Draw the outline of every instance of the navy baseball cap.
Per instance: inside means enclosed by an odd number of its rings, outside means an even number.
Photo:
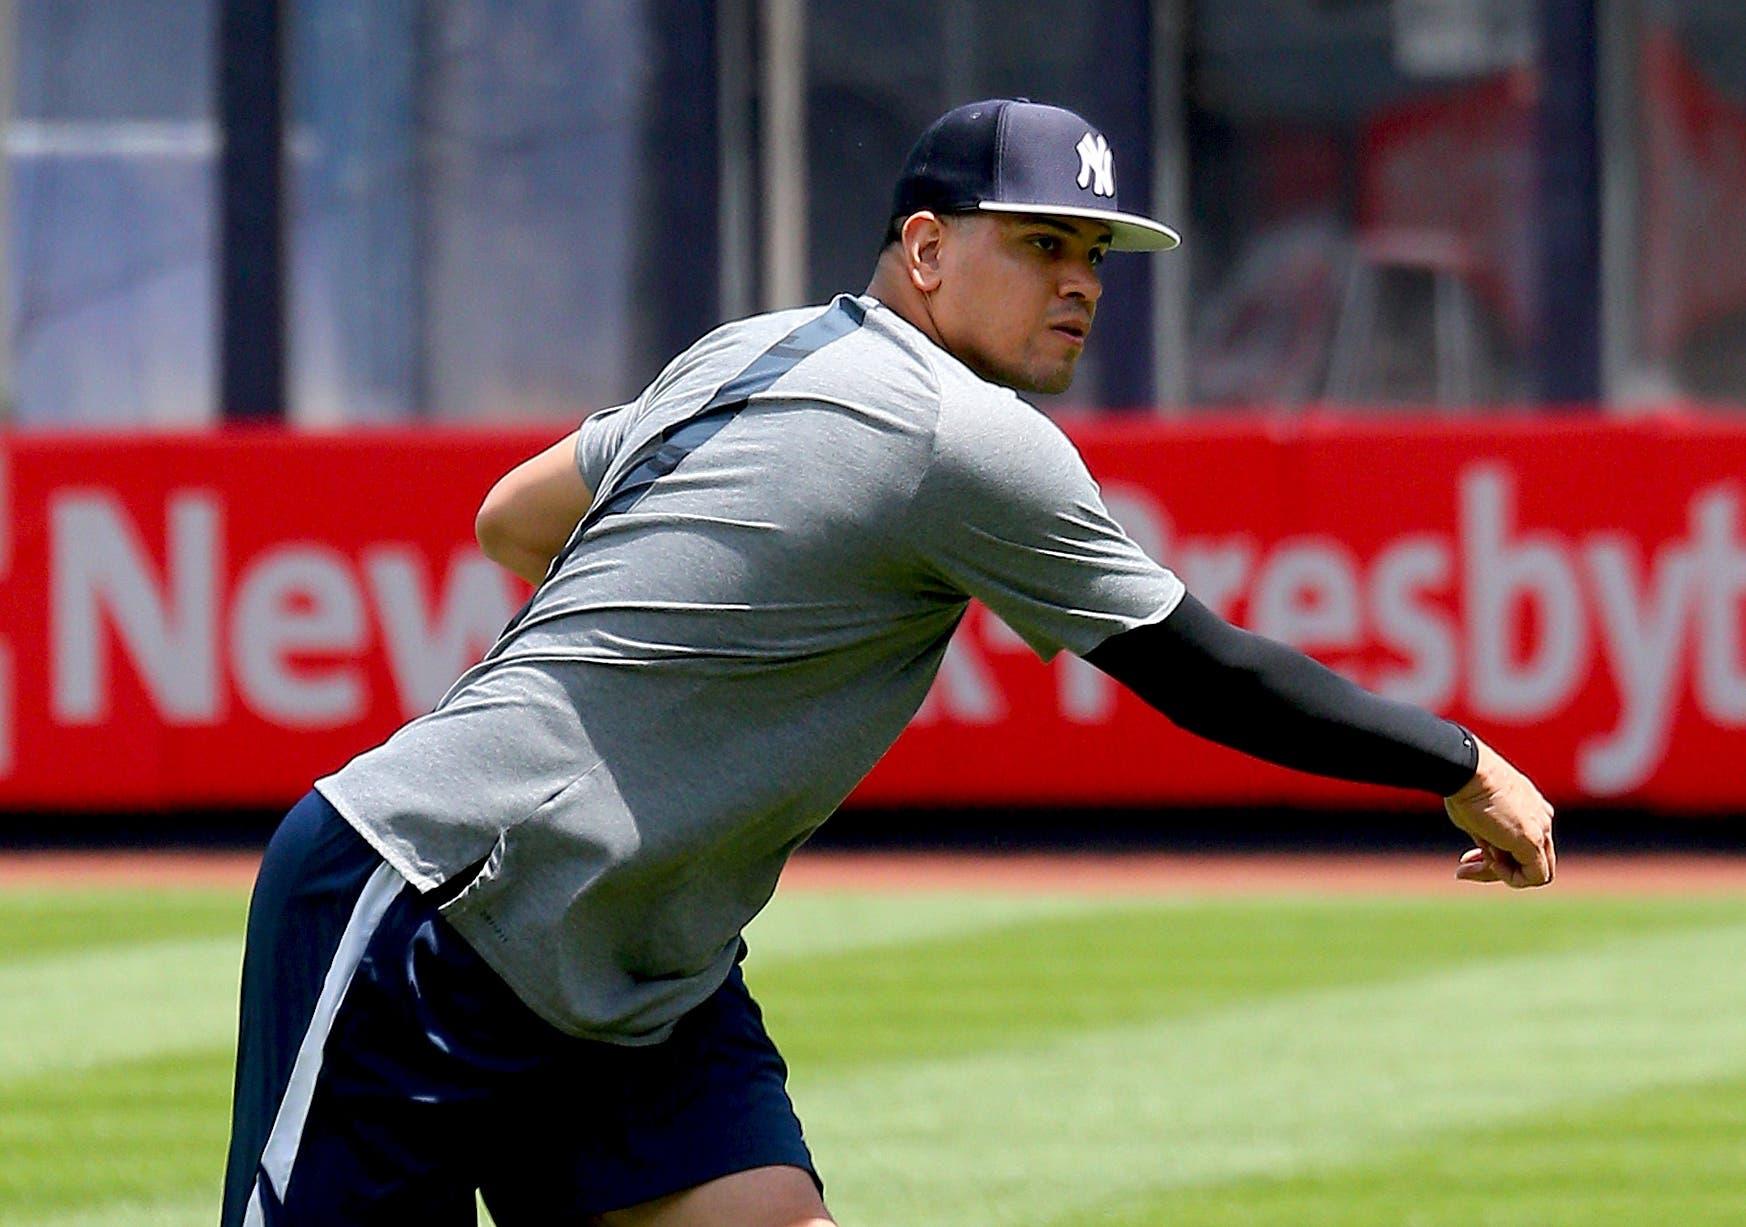
[[[1112,154],[1105,136],[1073,111],[1020,99],[992,99],[959,106],[939,118],[923,133],[909,155],[894,191],[892,217],[902,218],[919,211],[949,212],[982,211],[1097,219],[1111,226],[1111,249],[1137,251],[1166,250],[1179,245],[1179,235],[1168,226],[1144,216],[1119,211]]]

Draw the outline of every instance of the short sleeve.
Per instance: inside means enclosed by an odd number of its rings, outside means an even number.
[[[957,592],[982,601],[1046,661],[1063,648],[1083,656],[1111,635],[1164,618],[1180,600],[1184,586],[1172,572],[1146,555],[1107,511],[1097,486],[1072,442],[1040,412],[1015,397],[952,412],[943,407],[932,460],[913,501],[913,546],[933,574]]]
[[[627,429],[633,416],[630,412],[633,403],[600,410],[585,418],[579,429],[574,457],[577,470],[591,493],[598,493],[611,462],[622,446]]]

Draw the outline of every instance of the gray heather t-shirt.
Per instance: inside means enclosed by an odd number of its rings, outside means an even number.
[[[1114,633],[1164,618],[1183,593],[1179,579],[1146,556],[1110,517],[1077,451],[1049,419],[1009,391],[984,381],[875,299],[843,296],[826,306],[759,316],[719,327],[673,361],[636,401],[585,420],[575,456],[595,502],[526,609],[436,707],[316,786],[413,885],[426,891],[472,873],[443,914],[533,1010],[567,1033],[622,1043],[655,1042],[724,980],[738,954],[740,929],[767,903],[786,858],[832,812],[895,739],[923,700],[969,597],[981,599],[1046,659],[1063,649],[1083,654]]]

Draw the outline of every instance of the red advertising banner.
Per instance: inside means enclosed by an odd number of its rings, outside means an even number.
[[[1462,719],[1522,764],[1556,802],[1595,801],[1715,812],[1746,807],[1746,427],[1710,418],[1613,423],[1575,416],[1475,424],[1283,422],[1069,424],[1118,519],[1205,602],[1239,623],[1301,647],[1370,687]],[[0,445],[0,805],[13,810],[287,804],[321,775],[428,707],[493,638],[526,589],[480,556],[471,539],[472,512],[494,478],[549,440],[527,434],[231,434],[191,437],[12,437]],[[973,609],[921,714],[856,795],[874,803],[1397,804],[1400,795],[1268,767],[1184,735],[1075,657],[1043,665],[993,617]]]
[[[486,649],[522,599],[526,586],[483,558],[472,540],[472,516],[494,479],[549,438],[415,434],[302,435],[243,432],[179,437],[13,438],[0,445],[0,521],[9,533],[0,561],[0,803],[13,808],[280,804],[302,795],[311,781],[435,703],[455,676]]]

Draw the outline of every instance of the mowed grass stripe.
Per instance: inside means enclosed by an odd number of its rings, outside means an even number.
[[[232,1079],[231,1049],[225,1046],[109,1064],[79,1072],[51,1074],[0,1084],[0,1225],[37,1221],[52,1213],[82,1214],[112,1202],[122,1215],[159,1202],[180,1203],[198,1192],[207,1203],[200,1214],[181,1222],[210,1221],[215,1217],[227,1138]]]
[[[241,945],[240,933],[228,937],[152,943],[0,966],[0,1081],[57,1070],[64,1071],[159,1053],[234,1044]]]
[[[145,1202],[135,1201],[102,1204],[63,1212],[14,1218],[10,1216],[0,1219],[0,1227],[188,1227],[216,1222],[219,1214],[219,1196],[175,1198]]]
[[[1746,1079],[1668,1087],[1603,1103],[1577,1102],[1499,1128],[1438,1134],[1430,1143],[1384,1151],[1363,1164],[1327,1166],[1286,1178],[1259,1178],[1165,1191],[1071,1214],[1049,1227],[1155,1227],[1163,1223],[1210,1227],[1466,1227],[1592,1227],[1596,1224],[1680,1227],[1737,1227],[1746,1206]]]
[[[1076,897],[888,896],[801,896],[780,901],[755,927],[754,983],[773,1001],[773,1026],[799,1059],[833,1063],[924,1055],[930,1050],[966,1050],[1033,1039],[1043,1031],[1171,1012],[1315,980],[1381,976],[1418,965],[1426,941],[1461,930],[1466,953],[1521,941],[1521,918],[1480,909],[1435,907],[1387,905],[1335,909],[1316,902],[1103,908]],[[73,896],[61,921],[46,910],[38,927],[64,943],[83,925],[95,949],[0,964],[0,1079],[231,1040],[243,918],[241,895],[184,898],[172,892],[141,892],[118,900]],[[1547,909],[1527,939],[1538,944],[1591,939],[1623,927],[1697,922],[1706,910],[1614,915],[1582,909]],[[112,945],[115,937],[192,926],[230,926],[222,937]],[[885,997],[909,998],[915,1008],[868,1008]],[[35,896],[32,906],[49,909],[53,897]]]
[[[863,892],[842,893],[788,892],[750,926],[748,936],[762,961],[832,953],[954,934],[1023,920],[1098,909],[1105,905],[1090,895],[1061,893],[1009,894],[952,892],[912,896]],[[240,889],[147,889],[116,891],[54,890],[0,890],[0,964],[38,959],[105,946],[128,946],[181,938],[242,935],[248,895]]]
[[[0,890],[0,969],[7,964],[42,959],[106,946],[121,947],[171,940],[231,935],[240,943],[247,907],[247,893],[239,889],[181,889],[87,890]]]
[[[53,935],[47,944],[59,952],[0,963],[0,1080],[234,1041],[244,906],[242,896],[188,900],[166,890],[106,901],[96,897],[68,896],[66,914],[55,914],[56,897],[43,892],[28,899],[33,918],[8,933],[14,939],[22,929]],[[835,917],[809,900],[780,910],[757,930],[763,959],[771,962],[903,942],[916,933],[937,936],[999,925],[1010,919],[1079,910],[1089,905],[1075,898],[1002,899],[961,895],[917,904],[889,897],[838,901]],[[137,934],[203,928],[217,925],[221,936],[168,941],[144,940]],[[10,897],[14,922],[27,911],[21,898]],[[71,941],[82,931],[92,947],[81,951]],[[136,936],[119,945],[113,939],[130,932]]]
[[[67,912],[55,913],[56,896],[10,897],[8,940],[17,948],[25,931],[44,935],[55,956],[40,953],[0,964],[0,1080],[234,1039],[244,909],[242,896],[189,900],[167,891],[114,900],[76,896],[66,898]],[[1090,904],[1072,897],[1006,899],[959,895],[917,904],[887,896],[835,901],[822,910],[810,897],[780,910],[756,929],[762,959],[771,962],[902,943],[918,935],[935,937],[1004,924],[1012,919],[1083,910]],[[140,934],[213,928],[222,935],[188,940],[146,940]],[[73,942],[82,933],[91,947],[82,951]]]
[[[942,939],[953,939],[1030,920],[1108,910],[1108,905],[1092,895],[1055,893],[1018,894],[949,892],[918,894],[859,892],[782,892],[747,928],[746,937],[753,966],[767,966],[781,961],[833,956],[875,948]]]
[[[1739,1073],[1746,1064],[1746,979],[1737,971],[1746,925],[1612,943],[1598,950],[1493,961],[1407,982],[1310,992],[1222,1011],[1065,1037],[1029,1048],[885,1067],[858,1077],[817,1078],[797,1069],[794,1094],[844,1221],[860,1224],[1043,1224],[1117,1195],[1351,1162],[1443,1129],[1480,1126],[1570,1103]]]
[[[771,961],[755,939],[746,974],[776,1039],[797,1071],[851,1073],[857,1068],[1037,1044],[1058,1035],[1219,1009],[1275,995],[1421,975],[1427,967],[1452,967],[1519,955],[1590,949],[1615,938],[1746,921],[1746,899],[1588,899],[1511,895],[1476,889],[1471,899],[1253,898],[1163,902],[1126,900],[1116,906],[1017,921],[885,948]],[[932,901],[919,895],[905,905],[924,914]],[[781,921],[779,897],[770,919]],[[831,923],[821,908],[818,928]]]

